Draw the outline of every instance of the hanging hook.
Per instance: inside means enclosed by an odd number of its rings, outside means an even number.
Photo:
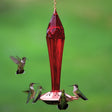
[[[56,0],[54,0],[54,12],[56,9]]]

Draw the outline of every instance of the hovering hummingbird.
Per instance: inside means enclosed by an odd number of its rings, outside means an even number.
[[[33,99],[34,100],[35,95],[35,91],[33,86],[35,86],[33,85],[38,83],[30,83],[29,88],[30,89],[23,92],[28,93],[28,95],[26,103],[28,103],[30,99]]]
[[[84,100],[88,100],[82,93],[79,89],[77,84],[73,85],[72,85],[74,89],[73,90],[74,95],[78,98],[80,97],[81,98]]]
[[[39,86],[37,89],[36,94],[35,92],[35,97],[32,103],[35,103],[39,100],[42,93],[42,88],[43,90],[42,86]],[[39,93],[38,91],[39,88]]]
[[[66,100],[65,90],[63,88],[61,92],[62,92],[62,93],[60,97],[58,107],[60,110],[64,110],[68,108],[67,99]]]
[[[18,58],[16,58],[12,56],[9,57],[13,60],[14,64],[15,62],[18,66],[18,70],[17,68],[16,74],[20,74],[24,73],[24,68],[26,60],[26,57],[23,57],[22,59],[17,56],[16,57]]]

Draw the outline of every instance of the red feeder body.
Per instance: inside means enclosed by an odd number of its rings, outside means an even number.
[[[64,30],[58,15],[56,11],[56,9],[53,14],[50,22],[47,29],[47,33],[46,37],[48,49],[49,55],[50,64],[51,74],[52,90],[50,92],[44,93],[46,94],[41,95],[40,100],[41,100],[48,104],[53,104],[51,105],[57,104],[55,105],[59,104],[60,97],[62,93],[60,90],[60,82],[61,68],[62,60],[63,50],[65,37],[64,32]],[[66,96],[70,101],[75,100],[75,98],[67,94],[65,94]]]
[[[46,37],[48,49],[49,54],[50,66],[51,72],[52,88],[52,92],[59,92],[60,90],[60,78],[61,70],[62,58],[63,52],[64,42],[65,38],[64,31],[62,24],[56,11],[56,9],[53,14],[50,22],[47,29],[47,33]]]

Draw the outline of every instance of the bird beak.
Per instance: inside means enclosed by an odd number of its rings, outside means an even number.
[[[69,85],[69,87],[73,87],[73,85]]]
[[[35,84],[40,84],[38,83],[32,83]]]

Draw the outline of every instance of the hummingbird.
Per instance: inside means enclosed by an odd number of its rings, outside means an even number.
[[[64,110],[68,108],[67,99],[66,100],[65,90],[63,88],[61,91],[62,93],[59,100],[58,107],[60,110]]]
[[[33,85],[38,83],[30,83],[29,88],[30,89],[23,92],[28,93],[28,95],[26,103],[28,103],[30,99],[33,99],[34,100],[35,95],[35,91],[33,86],[35,86]]]
[[[77,84],[76,84],[71,86],[73,86],[73,91],[74,95],[78,98],[82,98],[84,100],[88,100],[86,97],[86,95],[85,97],[79,89]]]
[[[18,70],[17,68],[16,74],[20,74],[24,73],[24,68],[26,60],[26,57],[23,57],[22,59],[17,56],[16,57],[16,58],[12,56],[9,57],[13,60],[14,64],[15,62],[18,66]]]
[[[42,86],[39,86],[37,89],[36,93],[35,94],[35,98],[32,103],[36,103],[41,96],[42,92],[42,88],[43,90]],[[39,93],[38,91],[39,88]]]

